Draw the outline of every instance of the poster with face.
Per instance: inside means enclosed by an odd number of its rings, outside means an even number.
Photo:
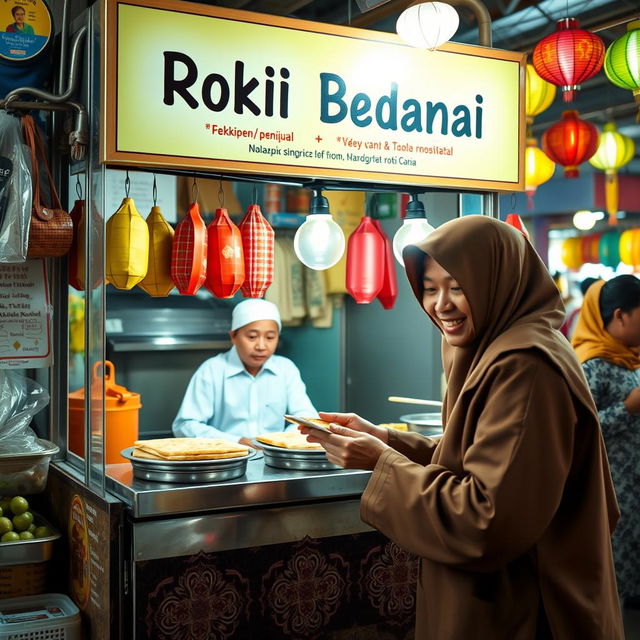
[[[52,28],[51,12],[42,0],[0,0],[0,58],[13,61],[28,60],[38,55],[46,46],[51,36]]]

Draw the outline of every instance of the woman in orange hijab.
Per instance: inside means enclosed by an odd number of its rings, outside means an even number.
[[[582,366],[596,404],[611,466],[611,470],[622,516],[612,540],[620,598],[626,605],[637,608],[640,604],[640,357],[638,349],[640,345],[640,280],[632,275],[622,275],[605,282],[598,282],[592,285],[587,292],[572,342]]]
[[[421,242],[403,250],[407,276],[418,301],[443,338],[442,350],[447,386],[443,409],[444,432],[440,440],[384,429],[353,414],[320,413],[321,417],[333,423],[327,433],[313,432],[308,439],[324,444],[329,460],[344,467],[374,470],[361,500],[361,518],[421,559],[416,601],[416,640],[621,640],[623,635],[610,540],[618,512],[594,403],[572,348],[558,330],[565,314],[557,288],[532,246],[518,230],[485,216],[470,216],[447,222]]]

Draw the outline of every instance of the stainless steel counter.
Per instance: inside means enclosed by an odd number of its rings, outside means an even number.
[[[106,488],[130,507],[133,517],[140,518],[187,514],[272,505],[276,506],[294,502],[314,501],[360,497],[372,472],[359,470],[308,471],[292,471],[265,466],[261,457],[248,462],[247,472],[243,477],[225,482],[195,485],[181,485],[142,481],[134,478],[130,463],[108,465],[106,469]]]

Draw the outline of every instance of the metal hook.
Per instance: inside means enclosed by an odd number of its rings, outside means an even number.
[[[197,182],[195,176],[194,177],[192,187],[192,202],[197,202],[199,193],[199,190]]]
[[[220,207],[220,208],[224,208],[224,192],[222,183],[222,179],[220,177],[219,184],[218,196]]]
[[[510,206],[513,211],[515,211],[516,207],[516,195],[515,193],[511,193],[510,202]]]
[[[125,187],[125,194],[127,198],[129,197],[130,189],[130,181],[129,174],[128,170],[126,170]]]
[[[154,207],[157,206],[157,188],[156,175],[154,172],[153,177],[153,184],[152,189],[153,205]]]
[[[76,187],[75,185],[77,195],[79,200],[82,200],[82,187],[79,178],[79,174],[75,174],[77,175]]]

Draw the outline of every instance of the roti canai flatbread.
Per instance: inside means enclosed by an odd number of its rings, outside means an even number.
[[[322,446],[318,443],[312,443],[307,441],[306,436],[295,430],[290,431],[271,433],[259,435],[255,439],[259,442],[273,446],[289,449],[322,450]]]
[[[177,455],[169,457],[159,455],[150,451],[145,450],[144,448],[134,447],[132,451],[132,456],[138,458],[171,461],[196,461],[229,458],[243,457],[248,455],[248,451],[244,452],[237,452],[217,454],[207,454]]]
[[[188,460],[193,459],[214,459],[220,457],[237,457],[248,455],[249,450],[247,446],[217,438],[166,438],[162,439],[138,440],[133,443],[137,448],[158,456],[162,459]]]
[[[299,424],[304,426],[304,421],[313,423],[315,425],[328,431],[330,423],[324,420],[318,418],[310,417],[298,416],[291,416],[285,415],[285,419],[290,422],[294,424]]]

